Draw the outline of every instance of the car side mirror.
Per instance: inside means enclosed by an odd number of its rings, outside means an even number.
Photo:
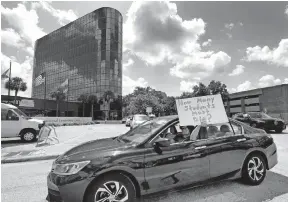
[[[165,138],[161,138],[161,137],[154,142],[154,146],[161,147],[169,147],[170,146],[170,142],[169,139]]]

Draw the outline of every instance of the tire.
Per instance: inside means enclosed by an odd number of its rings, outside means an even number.
[[[117,199],[117,200],[126,199],[125,202],[133,202],[137,200],[136,189],[131,179],[126,176],[122,174],[107,174],[102,177],[93,184],[88,191],[84,201],[87,202],[94,202],[106,198],[111,197],[113,202],[113,197],[114,197],[116,196],[120,198],[114,198]],[[119,187],[118,191],[122,190],[122,194],[121,191],[119,195],[115,194],[116,190],[115,184],[118,183]],[[111,190],[109,194],[109,191],[106,190]],[[106,200],[109,201],[111,200]]]
[[[27,130],[23,130],[23,132],[21,132],[21,140],[24,142],[32,142],[36,141],[37,134],[35,130],[31,129],[25,129]]]
[[[258,185],[262,183],[266,176],[266,165],[264,160],[262,156],[258,154],[253,154],[247,158],[243,166],[242,171],[242,178],[245,183],[253,186]]]
[[[275,132],[278,133],[282,133],[283,131],[283,129],[276,129]]]

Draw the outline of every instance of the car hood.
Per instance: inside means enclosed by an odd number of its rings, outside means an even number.
[[[272,118],[252,118],[255,120],[266,122],[271,122],[274,121],[272,122],[276,121],[280,122],[284,122],[284,121],[278,118],[274,118],[270,117]]]
[[[42,120],[32,118],[27,120],[30,122],[31,122],[39,124],[43,124],[44,121]]]
[[[97,140],[90,141],[77,146],[69,150],[62,155],[57,158],[56,162],[59,163],[64,163],[81,161],[97,159],[102,158],[106,158],[114,156],[118,153],[132,147],[132,145],[128,143],[124,143],[119,141],[116,136],[113,138],[109,138]]]

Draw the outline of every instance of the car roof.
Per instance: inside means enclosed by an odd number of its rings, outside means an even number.
[[[1,108],[4,109],[12,109],[10,108],[14,109],[17,109],[17,107],[13,105],[9,104],[1,103]]]
[[[144,114],[134,114],[136,115],[132,115],[135,116],[148,116]]]

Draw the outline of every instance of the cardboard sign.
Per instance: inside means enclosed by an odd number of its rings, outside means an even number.
[[[200,125],[202,121],[207,123],[208,124],[228,123],[228,118],[224,107],[222,99],[220,94],[217,95],[213,95],[198,97],[183,99],[176,99],[176,103],[180,124],[184,126],[189,125]]]

